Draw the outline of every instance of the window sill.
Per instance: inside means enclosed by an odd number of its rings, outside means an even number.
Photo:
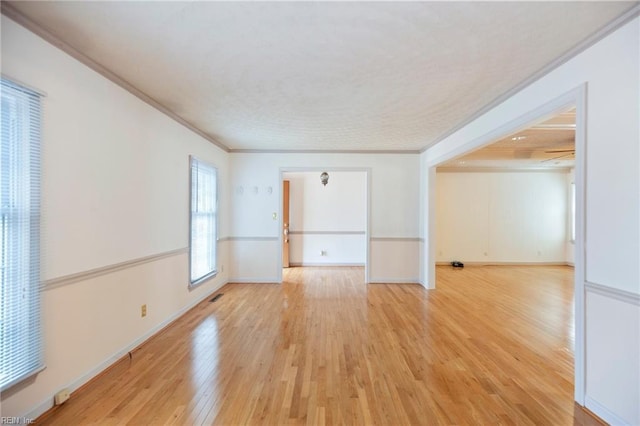
[[[6,391],[15,387],[18,388],[21,384],[23,387],[26,382],[30,384],[34,382],[37,374],[41,372],[46,369],[46,365],[42,364],[37,368],[19,377],[8,383],[0,389],[0,391],[4,393]]]
[[[216,277],[219,271],[215,270],[210,273],[194,281],[190,282],[189,287],[190,290],[195,288],[212,278]]]

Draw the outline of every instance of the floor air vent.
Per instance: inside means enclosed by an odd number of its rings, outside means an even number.
[[[211,300],[210,298],[210,302],[214,302],[216,301],[223,296],[223,293],[215,295]]]

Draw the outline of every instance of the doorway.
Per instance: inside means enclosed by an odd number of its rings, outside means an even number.
[[[329,167],[325,168],[284,168],[280,170],[281,193],[280,208],[280,245],[282,250],[280,274],[286,266],[357,266],[364,267],[365,281],[368,282],[369,242],[370,170],[365,168],[350,168]]]
[[[572,225],[574,221],[570,197],[575,165],[575,108],[571,108],[542,122],[502,138],[486,146],[443,163],[436,168],[436,262],[443,265],[457,260],[468,264],[541,265],[573,265],[573,242]]]
[[[584,292],[585,266],[584,244],[585,238],[585,177],[586,125],[586,86],[582,85],[568,93],[557,98],[487,133],[483,136],[460,145],[450,151],[430,159],[426,162],[427,172],[427,186],[428,208],[426,212],[428,240],[425,247],[426,270],[424,279],[428,288],[435,288],[437,251],[436,240],[436,167],[490,144],[496,140],[519,132],[527,128],[545,121],[574,107],[576,120],[575,127],[575,167],[574,171],[575,195],[575,207],[574,276],[574,328],[575,332],[574,371],[574,400],[584,406],[585,388],[584,375],[585,367],[585,336],[584,325],[585,321]]]
[[[282,180],[282,195],[283,199],[282,208],[282,231],[283,238],[282,261],[282,268],[290,268],[290,180]]]

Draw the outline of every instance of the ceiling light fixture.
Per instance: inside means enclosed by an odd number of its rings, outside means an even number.
[[[321,182],[324,185],[322,186],[326,186],[328,183],[329,178],[329,174],[326,172],[322,172],[320,176]]]

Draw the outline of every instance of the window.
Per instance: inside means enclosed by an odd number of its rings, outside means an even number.
[[[40,258],[39,254],[40,186],[40,95],[2,78],[0,84],[1,113],[0,200],[1,209],[0,260],[1,287],[0,293],[0,389],[5,389],[35,373],[43,367],[40,312]]]
[[[197,284],[208,278],[216,273],[217,218],[217,168],[191,157],[191,204],[190,227],[190,281],[192,285]]]

